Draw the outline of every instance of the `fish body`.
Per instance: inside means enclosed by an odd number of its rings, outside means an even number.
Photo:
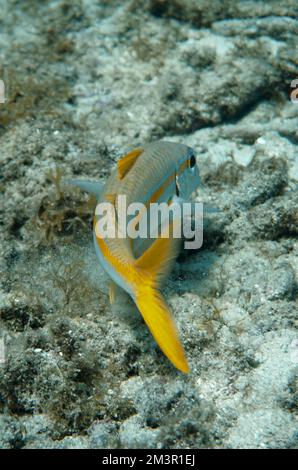
[[[178,332],[169,309],[160,291],[161,282],[170,270],[180,250],[180,241],[172,236],[165,238],[161,237],[151,240],[147,244],[140,240],[133,240],[127,236],[102,237],[97,224],[100,220],[101,215],[95,215],[93,235],[95,250],[100,263],[112,280],[132,297],[150,330],[162,351],[177,368],[184,372],[188,372],[189,368],[183,347],[179,339]],[[187,200],[200,183],[199,175],[194,152],[191,148],[185,145],[169,142],[159,141],[134,150],[119,160],[117,167],[111,174],[98,199],[98,203],[112,203],[115,209],[117,226],[118,196],[126,196],[126,204],[141,203],[147,207],[154,202],[164,202],[171,206],[173,200],[180,203]]]

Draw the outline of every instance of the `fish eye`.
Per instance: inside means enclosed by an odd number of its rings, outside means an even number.
[[[196,159],[194,155],[195,154],[192,154],[189,160],[189,164],[190,168],[193,168],[196,164]]]

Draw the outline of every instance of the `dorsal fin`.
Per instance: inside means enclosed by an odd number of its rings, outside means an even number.
[[[139,156],[143,153],[144,149],[140,148],[136,148],[127,154],[118,161],[118,176],[120,180],[124,178],[124,177],[132,167]]]

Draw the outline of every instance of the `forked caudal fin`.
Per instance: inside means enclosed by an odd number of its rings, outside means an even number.
[[[180,240],[171,238],[158,238],[144,254],[136,260],[135,265],[136,270],[140,272],[141,281],[136,289],[135,296],[135,301],[147,325],[159,346],[164,353],[173,364],[180,370],[185,373],[189,372],[189,368],[183,347],[179,339],[178,331],[171,315],[169,308],[163,298],[158,289],[162,279],[170,269],[179,251],[180,245]]]
[[[148,327],[160,348],[163,352],[173,364],[178,369],[185,373],[189,373],[189,368],[183,347],[179,339],[178,332],[175,324],[169,311],[169,308],[158,291],[153,289],[140,290],[135,300],[136,304],[142,315]]]

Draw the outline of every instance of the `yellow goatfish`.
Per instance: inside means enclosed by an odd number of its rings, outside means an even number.
[[[102,236],[98,227],[98,222],[102,217],[96,213],[94,219],[94,243],[97,256],[101,265],[115,283],[129,293],[136,304],[153,336],[163,352],[174,365],[183,372],[190,372],[184,349],[179,339],[179,335],[169,309],[160,291],[162,280],[169,271],[179,252],[180,244],[173,236],[152,239],[149,245],[119,233],[112,237]],[[79,180],[68,180],[69,183],[77,185],[82,189],[96,194],[98,198],[98,203],[111,203],[115,211],[115,224],[119,224],[118,215],[118,196],[126,196],[126,204],[141,203],[146,207],[153,203],[166,202],[170,207],[173,201],[180,203],[187,200],[200,183],[200,179],[194,152],[189,146],[170,142],[159,141],[133,150],[119,160],[116,168],[111,174],[103,188],[97,183]],[[114,283],[110,289],[110,301],[114,299]]]

